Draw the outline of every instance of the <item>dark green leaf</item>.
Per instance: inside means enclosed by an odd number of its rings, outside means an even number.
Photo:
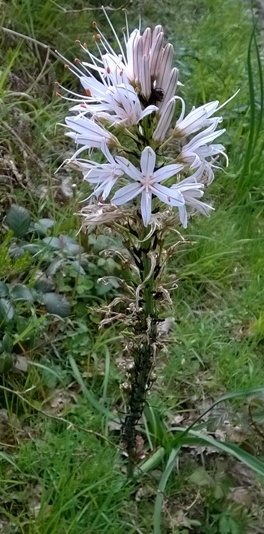
[[[18,259],[22,257],[25,253],[25,251],[23,247],[19,246],[15,243],[13,243],[10,245],[9,252],[9,256],[14,259]]]
[[[55,288],[53,280],[48,277],[43,273],[36,281],[36,282],[35,286],[38,292],[44,293],[53,292],[54,288]]]
[[[53,261],[52,261],[46,271],[46,274],[49,276],[53,276],[64,263],[66,261],[63,259],[57,259]]]
[[[9,289],[8,284],[7,284],[4,282],[0,281],[0,298],[1,298],[5,297],[9,295]]]
[[[47,218],[43,218],[41,219],[35,223],[34,224],[34,229],[41,235],[39,236],[44,236],[47,234],[48,230],[54,226],[54,220],[52,219]]]
[[[0,300],[0,317],[6,321],[7,322],[11,320],[14,316],[15,312],[14,308],[12,304],[8,299],[2,298]]]
[[[75,271],[79,274],[84,275],[86,274],[85,271],[78,260],[75,260],[71,262],[71,265]]]
[[[30,254],[34,255],[38,253],[42,250],[43,250],[43,246],[41,244],[29,243],[24,245],[23,245],[22,249],[24,249],[22,250],[30,253]]]
[[[14,300],[20,300],[25,301],[32,302],[34,298],[33,292],[23,284],[17,284],[11,288],[10,294]]]
[[[43,296],[44,303],[46,308],[49,313],[60,316],[61,317],[66,317],[70,315],[71,311],[71,306],[68,300],[62,295],[56,293],[48,292],[50,293],[45,293]]]
[[[59,249],[63,248],[63,244],[60,238],[56,237],[46,237],[41,241],[44,243],[48,246],[55,249]]]
[[[30,226],[31,219],[28,210],[21,206],[15,204],[10,207],[7,213],[5,220],[6,225],[12,230],[15,236],[19,238],[27,234]]]
[[[13,367],[14,363],[14,359],[12,354],[4,352],[5,353],[0,354],[0,373],[3,374],[7,372]]]
[[[7,352],[12,352],[13,346],[13,341],[10,335],[6,333],[3,337],[2,342],[3,349]]]

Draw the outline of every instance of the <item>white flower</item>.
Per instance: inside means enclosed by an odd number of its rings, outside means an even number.
[[[191,112],[184,118],[185,110],[185,105],[184,100],[180,97],[174,97],[182,102],[182,110],[181,114],[179,118],[176,122],[174,133],[173,135],[176,137],[180,136],[187,136],[198,131],[203,128],[214,124],[214,130],[221,121],[222,123],[222,117],[218,117],[210,118],[217,111],[218,111],[233,99],[237,95],[239,91],[238,91],[233,95],[229,99],[219,106],[219,102],[218,100],[210,102],[201,106],[197,108],[193,108]]]
[[[164,34],[161,26],[159,24],[152,30],[148,27],[141,36],[139,29],[135,29],[129,36],[128,23],[126,27],[126,34],[123,45],[120,40],[105,10],[103,10],[113,34],[117,45],[117,52],[96,25],[95,27],[97,32],[96,41],[100,58],[98,58],[91,53],[86,45],[81,45],[83,50],[89,55],[90,62],[78,62],[85,72],[82,73],[80,68],[68,63],[71,70],[80,78],[86,72],[89,78],[95,78],[99,75],[103,84],[110,86],[124,84],[128,82],[132,85],[139,96],[143,107],[150,105],[156,105],[160,108],[164,107],[175,93],[178,81],[178,72],[176,68],[172,68],[173,48],[171,44],[164,45]]]
[[[188,216],[186,206],[190,206],[204,215],[208,216],[210,212],[213,208],[209,205],[200,201],[201,200],[197,200],[202,197],[204,193],[204,184],[200,183],[196,183],[196,179],[195,174],[178,183],[171,186],[171,189],[180,193],[184,199],[184,205],[178,207],[179,213],[180,221],[183,227],[186,228],[188,223]]]
[[[174,113],[175,107],[175,98],[172,98],[172,99],[168,101],[164,109],[163,110],[160,114],[160,118],[158,122],[157,126],[153,134],[153,139],[156,141],[161,142],[163,141],[168,130],[170,126],[172,118]]]
[[[213,123],[215,126],[222,121],[222,117],[216,117],[212,119],[210,117],[218,110],[219,101],[214,101],[193,109],[185,118],[183,118],[185,113],[185,104],[182,98],[177,97],[182,103],[182,111],[180,116],[176,123],[174,132],[174,136],[187,136],[191,134],[196,132],[201,129],[208,126]]]
[[[101,196],[102,200],[106,200],[110,193],[112,188],[116,183],[117,181],[124,173],[111,154],[106,144],[102,144],[101,149],[109,163],[98,163],[91,160],[70,158],[72,159],[68,163],[80,169],[83,174],[84,180],[95,186],[93,193],[88,198],[94,195],[98,197]]]
[[[87,149],[94,148],[101,148],[103,143],[113,146],[117,144],[117,141],[113,135],[93,121],[84,116],[81,114],[75,117],[66,117],[65,121],[67,125],[72,131],[66,133],[67,136],[73,138],[78,145],[85,145],[75,153],[75,157],[81,152]]]
[[[128,82],[114,86],[108,86],[92,78],[82,77],[80,80],[87,93],[89,92],[91,96],[86,96],[86,101],[71,108],[70,111],[76,111],[85,113],[85,110],[96,119],[103,119],[111,124],[115,124],[129,126],[135,125],[146,116],[152,113],[158,109],[155,105],[149,105],[143,111],[138,97],[133,87]]]
[[[155,170],[156,154],[151,147],[147,147],[142,151],[140,162],[141,170],[135,167],[130,161],[123,157],[119,156],[115,158],[126,175],[136,182],[128,184],[117,191],[112,199],[112,204],[119,205],[125,204],[141,194],[141,212],[144,225],[146,226],[150,223],[152,207],[152,196],[155,195],[163,202],[171,206],[183,206],[184,200],[182,196],[178,191],[174,191],[170,188],[165,186],[160,183],[177,174],[184,166],[180,164],[174,164],[165,166],[159,169]]]
[[[202,165],[208,176],[208,183],[211,183],[214,177],[212,167],[219,168],[213,163],[219,154],[225,157],[228,165],[228,158],[225,152],[224,146],[220,144],[210,144],[215,139],[224,133],[225,129],[215,131],[217,124],[210,124],[212,125],[193,137],[187,144],[183,146],[178,160],[181,161],[191,168],[196,169]],[[210,161],[206,161],[208,157]]]

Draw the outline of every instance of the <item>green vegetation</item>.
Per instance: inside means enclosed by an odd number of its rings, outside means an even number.
[[[70,60],[81,54],[76,38],[93,46],[91,23],[95,18],[107,34],[109,30],[99,2],[47,0],[6,0],[1,3],[1,25],[12,32],[1,30],[0,123],[0,212],[2,221],[0,247],[0,529],[4,534],[120,534],[127,533],[158,534],[239,534],[263,531],[263,478],[236,460],[239,445],[245,463],[250,465],[249,453],[255,458],[254,471],[263,472],[264,374],[263,343],[264,338],[263,171],[264,166],[263,115],[263,93],[259,29],[254,32],[250,5],[239,0],[179,0],[175,9],[175,0],[145,0],[126,3],[132,28],[137,25],[140,12],[143,26],[163,24],[168,39],[175,45],[175,64],[180,70],[181,92],[189,108],[216,98],[222,103],[240,89],[239,94],[223,110],[225,133],[223,140],[230,160],[229,169],[219,172],[206,197],[214,203],[215,211],[209,219],[194,218],[167,269],[178,285],[174,297],[176,321],[167,354],[163,353],[157,361],[157,376],[144,417],[139,457],[145,452],[144,473],[134,482],[127,482],[119,437],[119,417],[124,413],[125,393],[120,386],[125,380],[122,364],[121,332],[112,324],[99,330],[100,311],[119,290],[114,278],[104,285],[97,279],[107,275],[127,276],[113,258],[103,256],[104,249],[121,245],[107,237],[80,232],[79,201],[87,194],[79,175],[60,166],[72,153],[73,145],[64,135],[63,123],[69,104],[55,95],[54,81],[78,91],[77,81],[55,56],[56,49]],[[193,430],[179,456],[174,428],[190,425],[219,398],[227,395],[199,421],[203,441]],[[120,0],[115,0],[110,15],[119,32],[125,25]],[[216,440],[229,440],[232,457],[224,446],[217,452],[209,446]],[[166,455],[168,443],[174,449]],[[171,235],[171,244],[179,237]],[[19,37],[18,32],[33,39]]]

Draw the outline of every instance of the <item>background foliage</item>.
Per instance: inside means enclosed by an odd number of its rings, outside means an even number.
[[[55,80],[75,90],[79,90],[77,82],[53,53],[57,49],[70,60],[81,54],[76,38],[92,46],[92,22],[95,18],[107,34],[111,34],[98,2],[38,0],[1,1],[1,26],[12,31],[1,30],[0,123],[0,209],[2,221],[0,243],[0,402],[1,482],[0,531],[4,533],[43,534],[128,533],[227,534],[263,532],[263,492],[261,478],[236,460],[236,446],[240,446],[245,464],[251,464],[246,454],[253,454],[255,471],[261,474],[263,453],[264,312],[263,307],[263,102],[261,31],[261,11],[240,0],[178,1],[176,10],[174,0],[151,2],[147,0],[126,3],[131,27],[137,26],[140,13],[142,27],[162,23],[167,38],[175,45],[175,64],[180,69],[181,93],[189,108],[215,98],[223,102],[239,89],[239,95],[223,110],[226,132],[224,141],[230,160],[229,168],[217,176],[206,197],[213,200],[215,211],[209,219],[194,219],[183,235],[184,240],[168,268],[168,274],[175,276],[178,286],[174,296],[176,321],[167,356],[161,355],[157,363],[157,377],[143,421],[143,443],[138,456],[145,454],[144,472],[135,483],[127,483],[119,448],[119,416],[124,412],[124,394],[120,385],[125,381],[121,347],[122,332],[113,326],[98,330],[99,308],[121,290],[114,277],[106,286],[97,281],[101,276],[121,274],[118,262],[104,255],[104,249],[121,246],[107,237],[80,232],[79,201],[87,192],[78,175],[62,167],[54,174],[73,149],[61,126],[68,108],[65,101],[56,97],[54,87]],[[221,396],[231,391],[240,393],[227,396],[199,421],[201,434],[189,434],[179,460],[176,440],[177,432],[193,422]],[[124,25],[123,2],[114,0],[109,14],[119,33]],[[217,454],[211,446],[215,439],[229,441],[233,456],[227,456],[224,447]],[[33,39],[19,37],[18,32]]]

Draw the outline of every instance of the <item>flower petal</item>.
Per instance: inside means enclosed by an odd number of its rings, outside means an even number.
[[[144,225],[145,226],[146,226],[150,223],[151,217],[152,194],[143,190],[142,192],[141,201],[141,212]]]
[[[154,186],[150,186],[149,188],[152,192],[154,194],[163,202],[169,205],[174,206],[180,206],[184,205],[184,201],[183,197],[180,192],[176,191],[174,191],[170,188],[167,187],[160,184],[155,184]]]
[[[148,146],[142,151],[140,162],[140,164],[143,176],[152,176],[153,174],[154,169],[156,160],[156,154],[152,148]]]
[[[136,183],[126,185],[117,191],[112,199],[111,203],[117,205],[121,205],[126,203],[130,201],[138,195],[142,190],[142,188],[140,184]]]
[[[140,180],[142,176],[140,171],[126,158],[121,156],[116,156],[115,159],[124,173],[134,180],[138,181]]]
[[[184,164],[172,164],[163,167],[154,172],[154,182],[157,183],[163,181],[177,174],[184,168]]]

